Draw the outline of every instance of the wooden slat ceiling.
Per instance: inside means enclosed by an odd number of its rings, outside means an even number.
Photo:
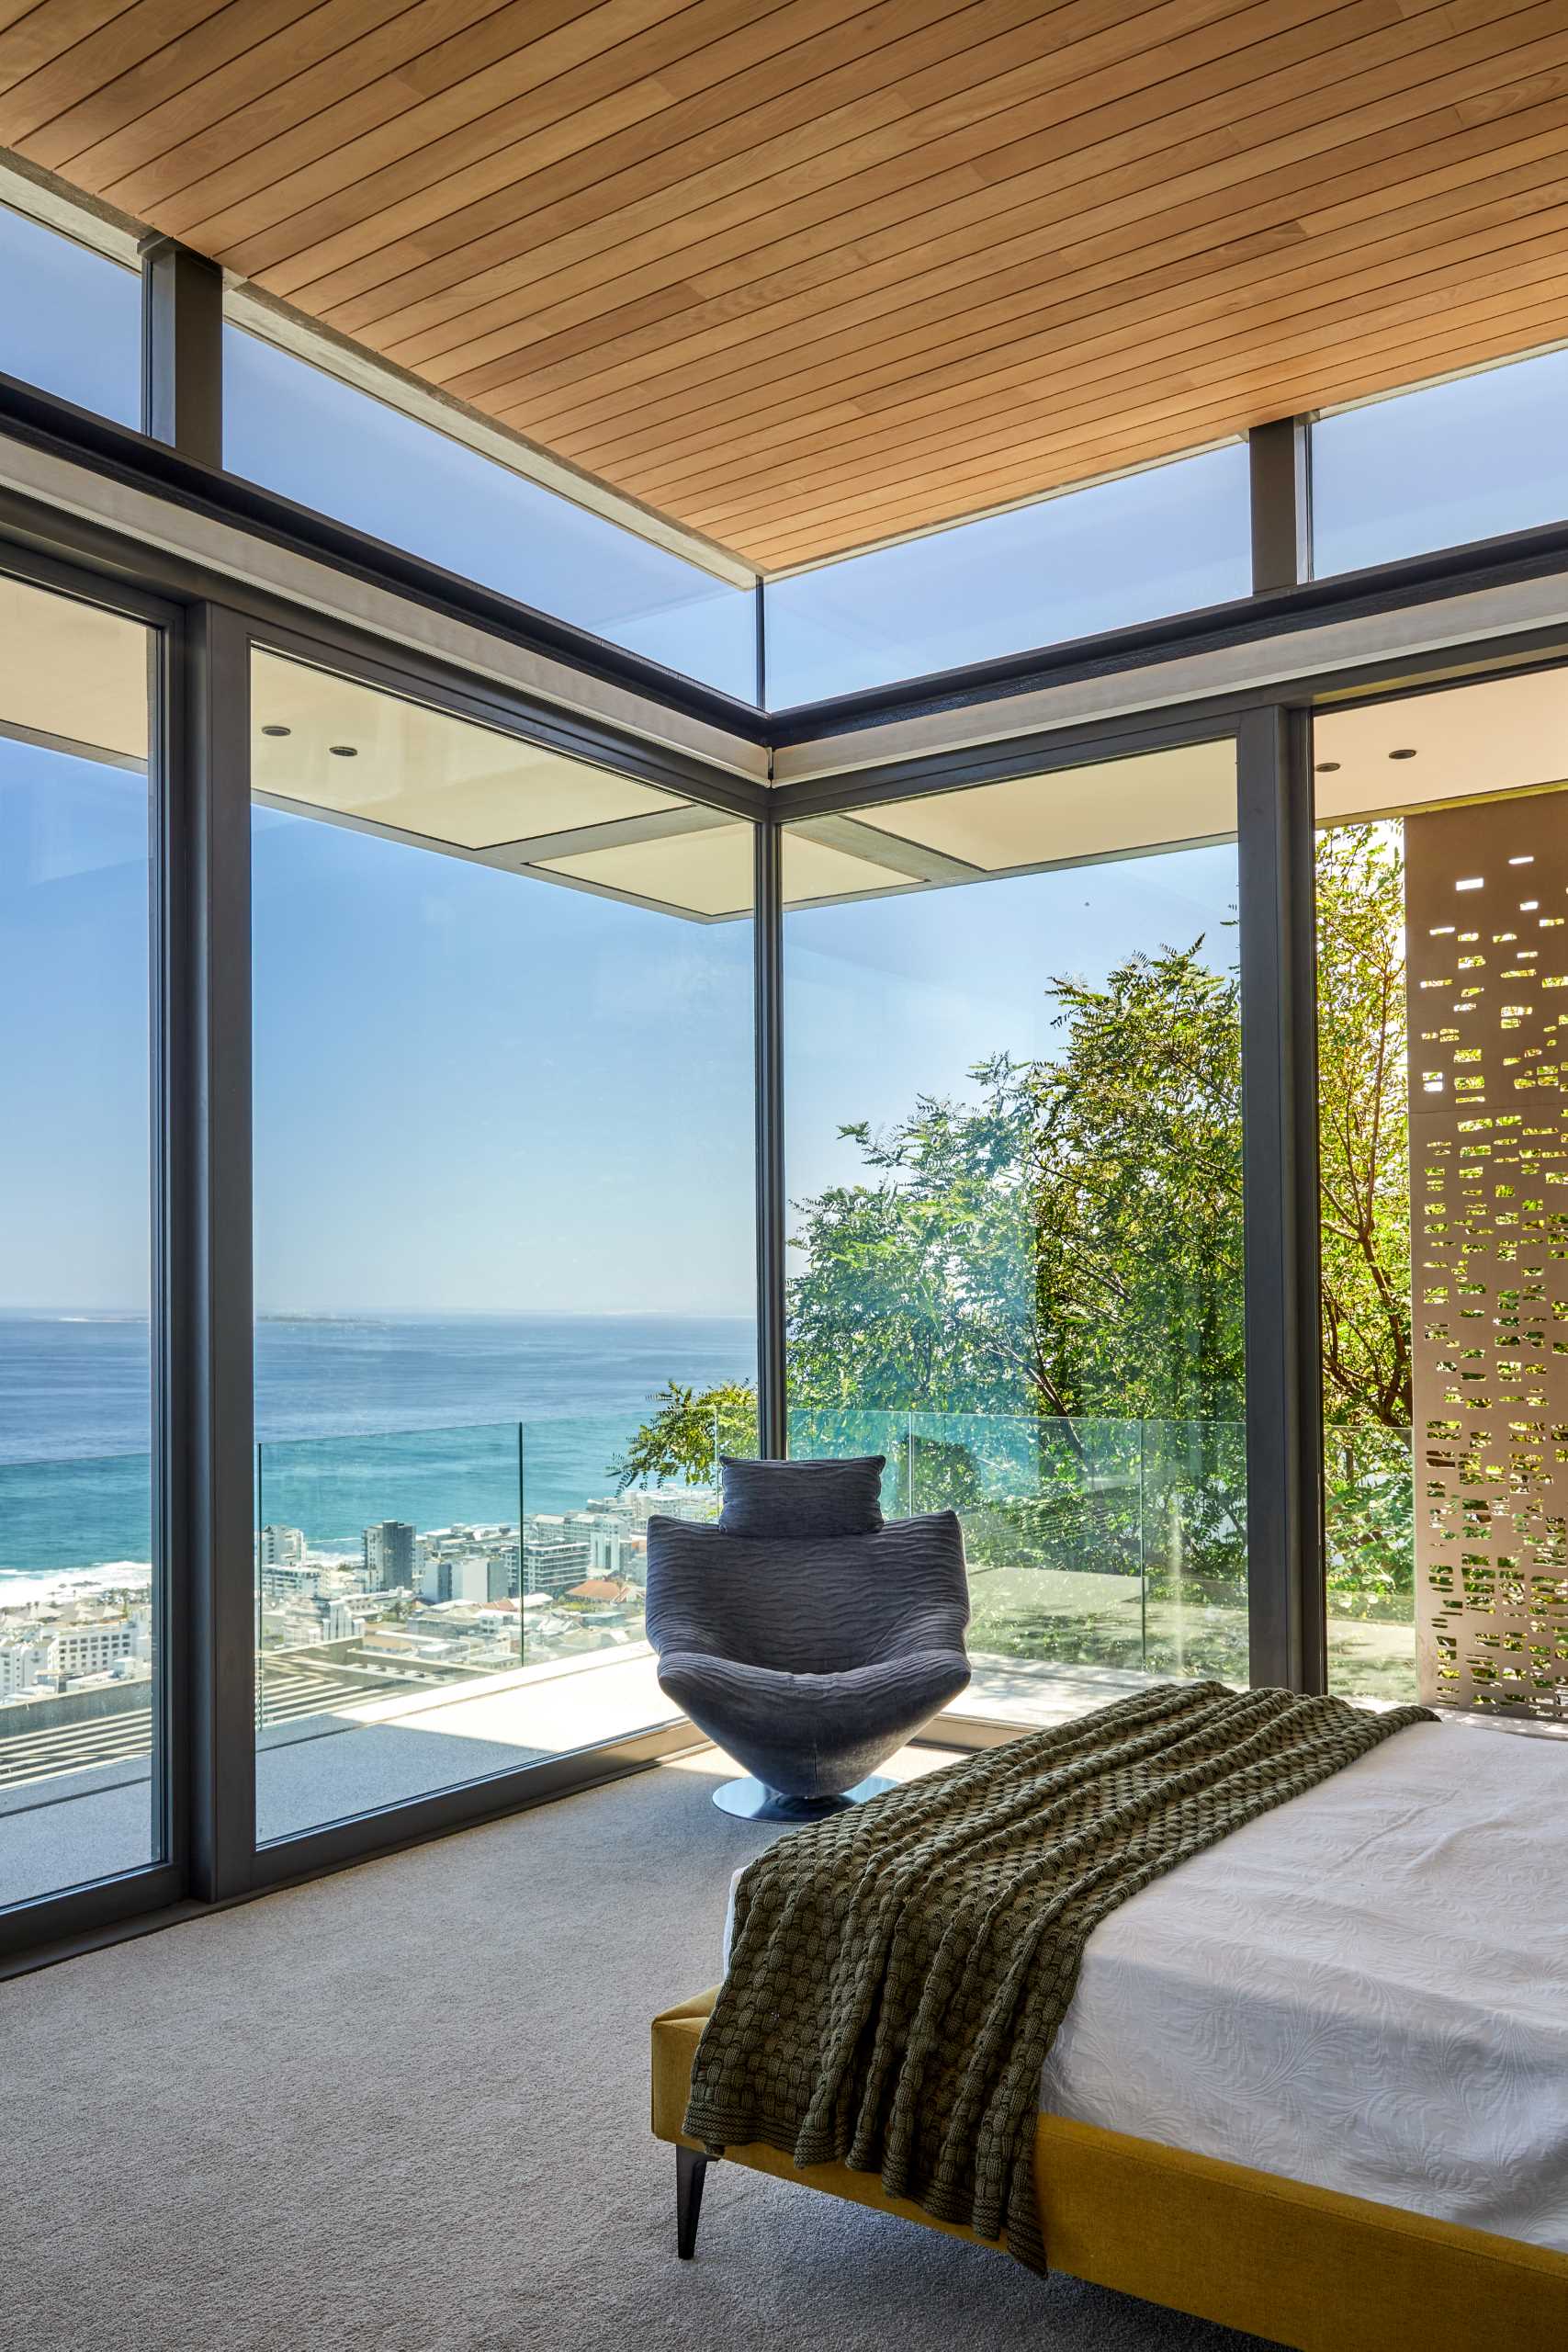
[[[0,0],[0,141],[147,224],[175,234],[306,312],[766,570],[795,565],[1212,441],[1273,416],[1339,401],[1568,335],[1568,0]]]

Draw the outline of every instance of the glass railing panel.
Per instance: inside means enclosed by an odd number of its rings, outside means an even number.
[[[963,1521],[973,1609],[969,1640],[977,1672],[964,1710],[1027,1714],[1030,1691],[1045,1700],[1050,1679],[1107,1688],[1120,1677],[1247,1679],[1245,1430],[1241,1423],[802,1409],[790,1415],[790,1450],[795,1457],[882,1451],[888,1457],[882,1499],[888,1517],[953,1508]]]
[[[157,1624],[151,1559],[152,1487],[150,1456],[145,1453],[0,1463],[0,1907],[145,1867],[158,1857],[152,1748]]]
[[[882,1507],[886,1517],[909,1516],[916,1509],[909,1484],[911,1458],[908,1443],[910,1418],[908,1412],[869,1408],[804,1408],[791,1409],[787,1417],[788,1452],[792,1459],[863,1457],[881,1453],[886,1461],[882,1482]]]
[[[1148,1420],[1140,1424],[1142,1447],[1143,1544],[1146,1605],[1145,1672],[1167,1679],[1218,1679],[1239,1686],[1248,1679],[1246,1437],[1242,1423]]]
[[[1139,1671],[1143,1664],[1144,1622],[1139,1424],[1107,1420],[926,1414],[910,1416],[913,1496],[920,1509],[953,1508],[963,1520],[973,1600],[970,1646],[976,1656],[1040,1668],[1089,1667]]]
[[[257,1831],[263,1844],[533,1761],[536,1752],[513,1714],[466,1704],[523,1667],[518,1587],[522,1513],[518,1423],[268,1442],[257,1447],[255,1547]]]
[[[658,1513],[711,1521],[718,1510],[714,1449],[742,1450],[742,1428],[700,1411],[688,1432],[690,1460],[638,1477],[634,1460],[648,1425],[636,1412],[264,1442],[257,1450],[256,1575],[258,1837],[263,1843],[652,1728],[678,1713],[659,1690],[645,1625],[647,1524]]]
[[[1412,1441],[1410,1430],[1361,1424],[1325,1430],[1324,1453],[1328,1638],[1331,1688],[1345,1696],[1405,1702],[1418,1698],[1416,1640],[1415,1561],[1416,1541]]]

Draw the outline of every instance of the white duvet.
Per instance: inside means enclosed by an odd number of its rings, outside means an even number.
[[[1568,2251],[1568,1742],[1446,1724],[1404,1730],[1314,1791],[1253,1822],[1135,1895],[1090,1937],[1077,1993],[1043,2074],[1041,2107],[1111,2130]]]

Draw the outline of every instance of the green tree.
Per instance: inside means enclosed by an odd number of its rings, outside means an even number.
[[[745,1454],[754,1451],[758,1441],[755,1390],[744,1383],[721,1384],[699,1392],[672,1379],[649,1400],[657,1409],[636,1434],[624,1457],[609,1465],[620,1492],[636,1484],[660,1483],[671,1479],[700,1485],[713,1483],[717,1476],[716,1453]]]
[[[1240,1006],[1236,976],[1207,966],[1202,942],[1126,959],[1097,988],[1066,978],[1053,982],[1060,1051],[1030,1062],[999,1056],[973,1069],[971,1098],[920,1097],[908,1118],[880,1133],[859,1122],[839,1131],[858,1146],[868,1174],[801,1203],[794,1248],[805,1263],[789,1286],[792,1399],[809,1407],[1191,1420],[1242,1418],[1244,1391]],[[1395,826],[1326,831],[1318,845],[1320,1051],[1325,1404],[1332,1423],[1404,1430],[1410,1419],[1409,1164],[1405,1062],[1402,850]]]
[[[1316,863],[1319,978],[1319,1097],[1325,1518],[1328,1588],[1336,1612],[1368,1617],[1402,1609],[1414,1589],[1414,1486],[1411,1450],[1411,1224],[1402,827],[1391,824],[1333,829],[1319,836]]]
[[[1203,964],[1199,943],[1125,961],[1098,989],[1067,978],[1055,982],[1061,1053],[1027,1063],[1001,1055],[974,1069],[974,1100],[921,1098],[909,1118],[879,1134],[863,1123],[844,1126],[876,1181],[837,1186],[802,1204],[795,1247],[807,1262],[790,1284],[792,1396],[806,1405],[1075,1417],[1199,1419],[1235,1416],[1242,1394],[1239,1017],[1235,978]]]
[[[1402,829],[1393,824],[1338,828],[1320,835],[1316,863],[1319,974],[1319,1095],[1325,1410],[1330,1423],[1407,1429],[1411,1419],[1410,1201]]]

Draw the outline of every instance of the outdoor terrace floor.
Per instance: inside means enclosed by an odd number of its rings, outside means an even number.
[[[257,1758],[258,1836],[264,1844],[535,1762],[669,1726],[680,1713],[659,1688],[653,1654],[639,1644],[629,1651],[551,1662],[472,1680],[458,1687],[381,1695],[291,1716],[261,1730]],[[150,1859],[151,1769],[147,1752],[123,1754],[128,1728],[123,1719],[107,1728],[111,1750],[99,1759],[0,1787],[0,1906],[145,1867]],[[951,1736],[965,1747],[995,1735],[991,1725],[1021,1730],[1084,1713],[1142,1682],[1137,1675],[977,1658],[970,1686],[952,1711]]]
[[[454,1688],[378,1695],[267,1724],[259,1735],[257,1758],[258,1834],[264,1844],[571,1752],[666,1729],[681,1717],[659,1688],[653,1654],[639,1645],[610,1655],[600,1653],[480,1678]],[[143,1754],[107,1756],[104,1760],[0,1788],[0,1907],[147,1866],[152,1810],[151,1759]],[[969,1748],[1081,1715],[1160,1677],[1107,1668],[1055,1666],[976,1655],[968,1689],[926,1734],[927,1743]],[[1549,1732],[1549,1725],[1513,1722],[1506,1728]]]

